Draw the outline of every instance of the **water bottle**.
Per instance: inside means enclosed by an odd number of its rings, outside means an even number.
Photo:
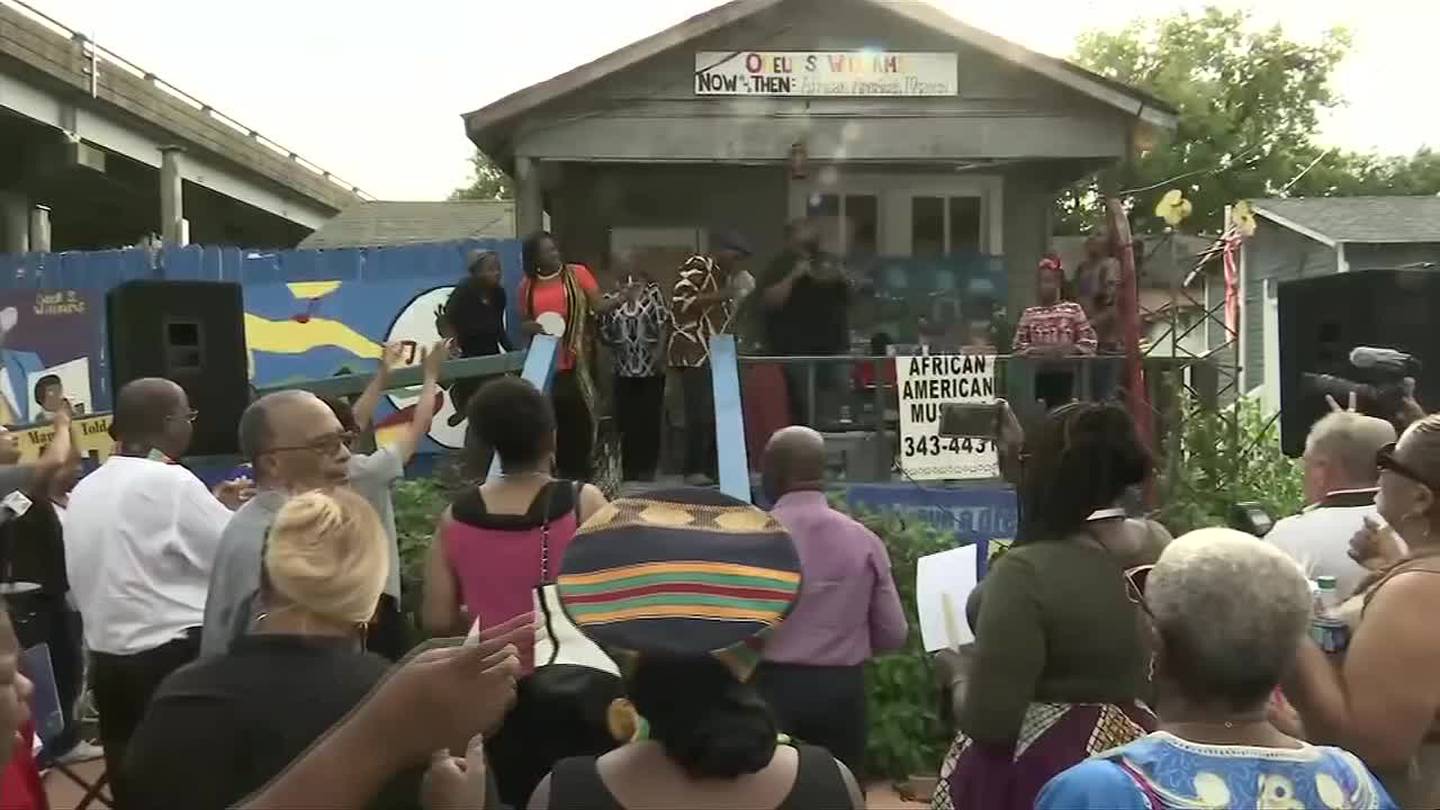
[[[1349,635],[1349,628],[1345,621],[1337,617],[1336,613],[1340,603],[1335,577],[1329,575],[1317,577],[1313,584],[1314,611],[1311,626],[1311,636],[1319,647],[1325,652],[1331,654],[1342,653],[1348,645]]]

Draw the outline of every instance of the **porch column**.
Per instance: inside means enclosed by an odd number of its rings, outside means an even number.
[[[51,233],[50,208],[43,205],[34,205],[29,212],[29,239],[30,247],[33,252],[51,252]]]
[[[183,181],[180,168],[180,161],[183,150],[177,146],[161,147],[162,161],[160,171],[160,182],[161,232],[163,243],[169,247],[184,246],[183,214]]]
[[[8,254],[22,254],[29,251],[29,203],[25,194],[13,191],[2,191],[0,195],[0,231],[3,231],[3,243],[0,243],[0,250]]]
[[[522,156],[515,156],[516,205],[515,217],[517,234],[522,239],[543,228],[543,206],[540,179],[540,166],[537,160]]]

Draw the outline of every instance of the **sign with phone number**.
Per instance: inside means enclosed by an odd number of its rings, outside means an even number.
[[[924,355],[895,358],[900,412],[900,466],[905,475],[916,480],[965,480],[999,478],[999,472],[996,448],[992,440],[984,437],[941,437],[939,433],[942,406],[954,403],[992,403],[996,401],[995,357],[986,355]]]

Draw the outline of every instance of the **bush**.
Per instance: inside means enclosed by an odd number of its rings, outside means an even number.
[[[1258,502],[1275,520],[1298,512],[1304,505],[1302,473],[1298,462],[1281,453],[1277,418],[1266,416],[1258,402],[1243,398],[1236,403],[1233,421],[1228,414],[1202,410],[1187,402],[1177,458],[1167,465],[1159,480],[1160,508],[1157,517],[1176,536],[1197,528],[1228,525],[1232,508],[1241,502]]]
[[[392,499],[394,508],[401,569],[402,603],[401,607],[418,635],[418,614],[423,588],[425,561],[440,516],[448,506],[453,491],[438,478],[418,478],[400,481],[394,489]]]
[[[950,732],[940,714],[941,698],[928,655],[923,649],[915,606],[916,563],[920,557],[955,547],[955,537],[918,520],[891,513],[884,515],[861,514],[856,517],[883,540],[889,551],[895,583],[911,629],[905,647],[896,653],[879,657],[869,664],[866,671],[869,734],[866,755],[868,777],[904,780],[913,775],[936,775],[950,740]]]

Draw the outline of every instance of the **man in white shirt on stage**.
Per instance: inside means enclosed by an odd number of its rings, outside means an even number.
[[[1384,446],[1396,441],[1396,430],[1390,422],[1351,411],[1334,411],[1316,422],[1308,434],[1303,457],[1305,497],[1309,505],[1302,513],[1278,522],[1265,538],[1301,564],[1309,577],[1335,576],[1339,598],[1348,599],[1368,571],[1349,557],[1350,540],[1362,528],[1365,517],[1376,515],[1374,503],[1378,478],[1376,454]]]
[[[212,491],[177,461],[189,448],[195,415],[182,388],[167,379],[134,380],[121,388],[116,397],[111,432],[118,444],[117,453],[76,485],[69,499],[65,537],[68,578],[83,619],[85,641],[92,655],[93,692],[100,717],[100,735],[117,809],[127,807],[121,767],[126,746],[156,687],[168,674],[196,657],[210,571],[223,529],[248,491],[248,481],[230,481]]]

